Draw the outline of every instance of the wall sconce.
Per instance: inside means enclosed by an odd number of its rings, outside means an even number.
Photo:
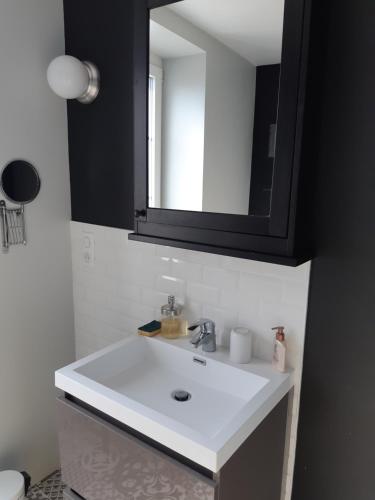
[[[99,92],[100,84],[100,77],[98,69],[93,63],[86,61],[81,62],[79,59],[68,55],[63,55],[54,59],[50,64],[47,71],[47,77],[49,85],[54,92],[59,96],[65,99],[75,99],[84,104],[92,103],[96,98]]]

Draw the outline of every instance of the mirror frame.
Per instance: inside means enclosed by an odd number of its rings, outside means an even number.
[[[17,158],[17,159],[12,160],[5,165],[2,169],[0,175],[0,188],[1,192],[5,198],[7,200],[14,204],[22,206],[33,202],[38,196],[40,192],[41,186],[41,179],[39,173],[37,169],[33,164],[26,160]],[[28,165],[35,175],[36,182],[36,186],[35,193],[34,197],[30,198],[26,201],[21,202],[21,201],[16,200],[9,196],[4,187],[3,176],[6,170],[11,167],[15,163],[19,162]]]
[[[285,0],[283,37],[280,81],[276,147],[270,216],[262,216],[183,211],[148,207],[148,152],[147,147],[148,107],[149,35],[150,9],[167,5],[177,2],[170,0],[137,0],[134,4],[134,82],[134,150],[135,185],[135,231],[137,235],[145,235],[144,242],[148,237],[169,239],[214,246],[283,254],[290,253],[290,233],[294,229],[297,204],[296,188],[298,188],[301,163],[302,134],[304,115],[311,12],[311,0]],[[265,236],[269,236],[268,240],[273,240],[265,244]]]

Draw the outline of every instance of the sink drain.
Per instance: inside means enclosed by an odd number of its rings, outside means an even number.
[[[172,398],[179,402],[185,402],[191,399],[191,394],[188,392],[184,390],[176,390],[172,392]]]

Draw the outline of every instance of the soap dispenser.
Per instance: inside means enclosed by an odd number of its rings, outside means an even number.
[[[161,307],[161,330],[160,334],[164,337],[170,339],[174,339],[186,336],[187,334],[187,322],[182,313],[183,311],[183,306],[175,302],[175,297],[172,295],[168,297],[168,304]]]
[[[273,359],[272,365],[280,372],[285,372],[286,366],[286,350],[285,331],[284,333],[285,327],[281,326],[278,326],[271,329],[276,331],[276,337],[274,342]]]

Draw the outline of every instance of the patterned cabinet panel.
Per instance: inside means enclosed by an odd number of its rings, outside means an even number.
[[[130,435],[97,417],[64,398],[57,399],[60,455],[63,479],[67,485],[87,500],[216,500],[215,496],[216,486],[214,482]]]

